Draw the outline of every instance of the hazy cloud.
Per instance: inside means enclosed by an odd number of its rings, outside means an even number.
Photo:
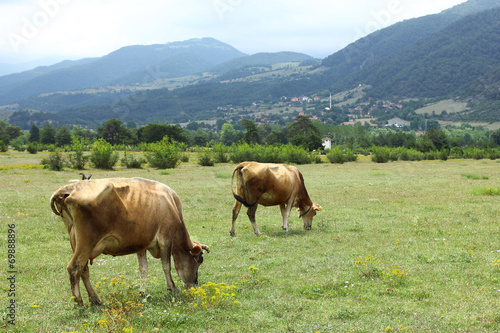
[[[0,19],[2,23],[0,30],[0,54],[19,60],[55,55],[71,58],[79,58],[89,56],[100,56],[126,45],[161,43],[204,37],[213,37],[229,44],[246,53],[286,51],[302,52],[321,58],[333,53],[366,34],[405,19],[436,13],[465,1],[463,0],[359,0],[355,1],[283,0],[147,0],[143,1],[131,0],[41,0],[35,1],[18,0],[0,2]]]

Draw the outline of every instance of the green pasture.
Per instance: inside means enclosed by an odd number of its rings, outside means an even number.
[[[90,308],[83,284],[84,308],[74,307],[66,267],[72,255],[69,238],[62,222],[50,209],[49,198],[56,189],[79,177],[77,171],[69,169],[59,172],[39,168],[44,153],[33,155],[11,151],[0,154],[0,315],[0,331],[17,332],[323,332],[500,332],[500,163],[493,160],[463,160],[374,163],[366,156],[353,163],[300,165],[311,199],[323,207],[313,221],[312,231],[304,230],[296,212],[292,211],[289,234],[281,231],[281,218],[278,207],[258,207],[256,218],[263,236],[256,237],[243,208],[237,221],[235,238],[229,236],[233,200],[230,187],[233,164],[217,164],[213,167],[198,166],[195,155],[177,168],[164,171],[149,168],[127,169],[119,165],[112,171],[86,169],[94,178],[139,176],[163,182],[173,188],[182,200],[185,220],[192,239],[209,245],[211,249],[199,271],[200,289],[182,292],[182,283],[174,271],[173,277],[180,292],[168,295],[160,261],[149,256],[149,298],[141,298],[138,294],[140,280],[135,255],[119,257],[99,256],[90,268],[91,279],[106,306]],[[15,253],[14,274],[8,264],[8,232],[15,229]],[[15,300],[15,324],[9,324],[9,306]],[[15,274],[15,297],[9,296],[12,281],[7,279]]]

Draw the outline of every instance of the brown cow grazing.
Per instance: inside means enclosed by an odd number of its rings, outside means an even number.
[[[316,211],[323,210],[320,206],[312,202],[305,187],[303,177],[301,173],[296,167],[284,164],[274,164],[251,162],[243,162],[236,166],[233,172],[231,184],[234,196],[236,200],[232,212],[232,226],[230,232],[231,237],[235,235],[235,221],[237,218],[242,204],[248,207],[247,214],[252,224],[254,231],[257,236],[261,235],[255,220],[255,214],[258,204],[265,206],[270,206],[279,205],[283,220],[282,227],[285,231],[289,231],[289,226],[288,221],[290,213],[292,207],[297,207],[303,222],[304,228],[308,230],[311,229],[313,217],[316,215]],[[233,181],[236,175],[236,192],[233,187]]]
[[[92,264],[93,260],[102,253],[116,256],[137,253],[139,264],[139,269],[143,283],[143,287],[147,293],[145,283],[147,268],[146,249],[156,258],[161,258],[162,265],[166,278],[168,290],[173,291],[175,287],[171,274],[171,255],[173,256],[176,269],[186,288],[198,285],[198,269],[203,260],[202,254],[203,250],[210,251],[207,246],[191,240],[183,220],[180,198],[170,187],[155,181],[139,178],[113,178],[111,179],[84,180],[61,187],[51,196],[51,207],[54,213],[62,218],[69,234],[71,246],[74,254],[67,267],[69,273],[72,293],[79,305],[83,305],[79,284],[81,278],[88,293],[90,304],[97,305],[102,304],[90,283],[88,263]]]

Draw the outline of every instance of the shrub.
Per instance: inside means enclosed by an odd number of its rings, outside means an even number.
[[[425,154],[417,150],[413,149],[409,149],[408,151],[407,149],[408,155],[408,159],[411,161],[420,161],[424,159],[425,159]]]
[[[90,158],[91,163],[97,168],[100,169],[108,169],[106,170],[112,169],[117,162],[119,157],[118,152],[114,152],[112,145],[107,142],[103,139],[95,141],[92,147]]]
[[[220,163],[226,163],[230,161],[229,155],[227,153],[227,148],[224,144],[220,143],[219,143],[212,145],[214,156],[214,158],[215,162]]]
[[[29,142],[27,146],[27,151],[31,154],[37,154],[38,150],[38,143],[36,142]]]
[[[47,159],[42,159],[42,164],[47,165],[48,165],[49,169],[55,171],[61,171],[63,168],[64,164],[64,160],[63,155],[60,149],[58,147],[55,151],[50,153]]]
[[[354,154],[352,150],[348,149],[343,149],[339,146],[336,146],[331,149],[327,152],[327,157],[331,163],[335,163],[342,164],[346,162],[349,162],[356,161],[358,156]]]
[[[204,147],[200,153],[198,160],[198,164],[202,166],[214,166],[214,160],[212,157],[212,152],[208,146],[205,149]]]
[[[390,149],[387,147],[375,147],[374,145],[373,150],[373,152],[372,161],[378,163],[386,163],[389,161],[390,157]]]
[[[450,156],[453,158],[462,158],[464,153],[461,147],[452,147],[450,151]]]
[[[464,151],[464,158],[472,158],[477,160],[482,159],[485,157],[485,153],[483,150],[476,147],[472,148],[469,148]]]
[[[80,170],[84,169],[85,164],[87,161],[89,157],[83,155],[83,152],[86,146],[85,144],[85,140],[83,138],[79,139],[74,137],[72,139],[72,143],[71,148],[73,152],[68,155],[69,161],[70,166],[75,169]]]
[[[488,156],[488,158],[492,160],[496,160],[496,159],[500,158],[500,150],[498,149],[491,148],[486,150],[486,156]]]
[[[4,142],[3,140],[0,140],[0,152],[7,152],[8,148],[8,147]]]
[[[133,168],[138,169],[142,168],[142,165],[147,163],[147,161],[143,158],[141,158],[137,159],[130,155],[129,156],[125,150],[124,156],[121,160],[121,163],[127,167],[125,168]]]
[[[241,144],[237,144],[233,143],[231,146],[230,153],[230,159],[235,163],[239,163],[245,161],[252,161],[257,159],[254,146],[247,143]]]
[[[26,150],[25,144],[27,143],[27,139],[23,136],[19,136],[10,142],[10,144],[13,148],[15,150],[21,152]]]
[[[160,169],[174,168],[179,165],[182,157],[181,150],[182,152],[182,144],[174,142],[170,142],[168,137],[166,135],[161,141],[149,144],[145,153],[146,158],[151,166]]]
[[[243,144],[232,144],[230,151],[230,159],[235,163],[239,163],[245,161],[253,161],[265,163],[283,163],[306,164],[311,163],[313,160],[311,153],[303,148],[291,144],[279,146],[268,146],[252,145],[245,143]]]
[[[312,158],[310,152],[301,147],[296,146],[289,144],[281,147],[281,154],[283,161],[287,163],[302,164],[307,164],[312,162]]]
[[[449,158],[448,157],[449,154],[447,149],[443,148],[438,154],[439,155],[439,159],[445,161]]]

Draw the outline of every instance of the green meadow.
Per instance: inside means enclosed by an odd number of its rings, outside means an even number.
[[[191,238],[211,246],[199,271],[199,289],[183,290],[181,281],[174,271],[173,278],[180,292],[168,294],[160,261],[149,256],[148,298],[138,294],[140,282],[136,256],[99,256],[90,267],[91,280],[105,305],[91,308],[82,282],[83,308],[74,307],[66,265],[73,255],[63,221],[52,213],[49,204],[50,194],[73,179],[77,179],[79,171],[68,169],[58,172],[41,168],[40,161],[47,153],[30,154],[10,151],[0,154],[0,297],[1,331],[16,332],[392,332],[500,332],[500,163],[492,159],[374,163],[367,157],[360,157],[357,162],[338,164],[323,163],[297,166],[303,174],[311,199],[323,207],[314,219],[311,231],[304,230],[297,213],[293,209],[288,234],[282,231],[279,207],[259,207],[255,218],[263,236],[256,237],[243,208],[236,223],[236,237],[229,236],[232,209],[231,176],[234,164],[216,164],[213,168],[197,165],[195,155],[175,169],[159,170],[153,168],[129,169],[119,165],[111,171],[88,168],[84,173],[92,173],[94,178],[121,177],[144,177],[162,182],[173,188],[182,199],[185,221]],[[15,256],[9,264],[9,251],[14,243]]]

